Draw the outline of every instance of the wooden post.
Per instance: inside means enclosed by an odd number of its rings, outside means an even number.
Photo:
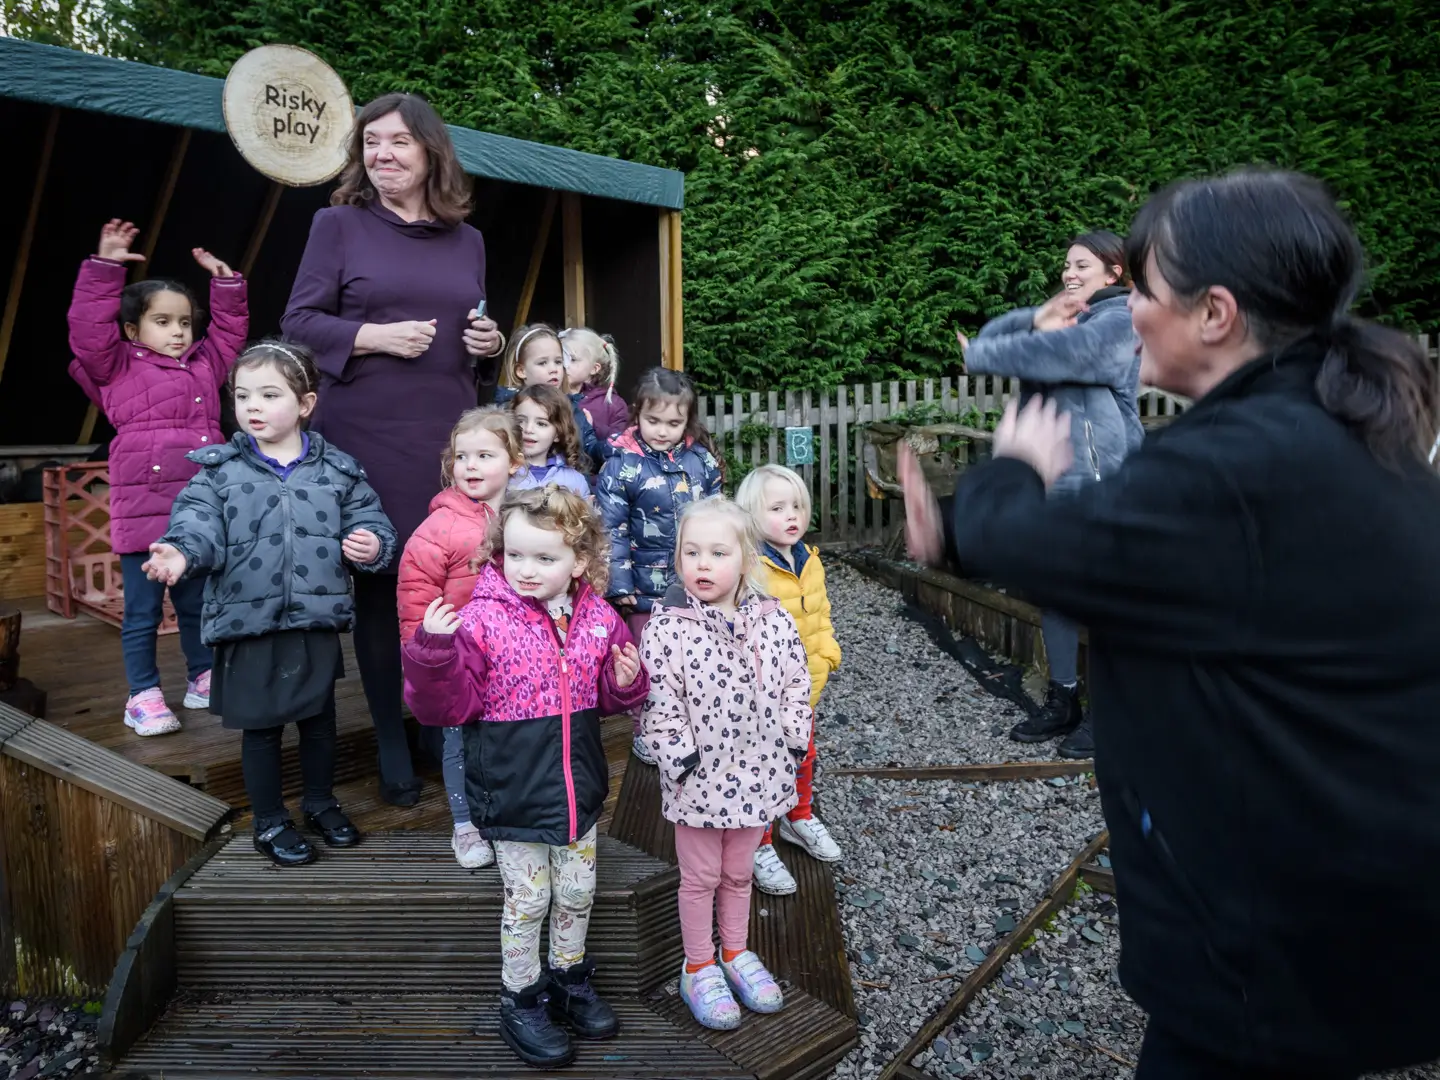
[[[266,237],[279,201],[285,186],[277,182],[272,182],[266,195],[265,201],[251,235],[247,248],[237,269],[242,276],[248,277],[257,259]]]
[[[670,211],[662,208],[657,213],[658,231],[658,241],[657,245],[659,276],[660,316],[660,339],[661,365],[666,368],[672,368],[669,358],[670,340],[670,289],[669,268],[670,250],[669,245]]]
[[[0,608],[0,692],[13,689],[18,679],[19,648],[22,614],[18,608]]]
[[[28,258],[47,180],[60,116],[60,107],[53,107],[50,112],[28,211],[17,248],[3,314],[0,318],[0,379],[2,379],[16,320],[28,264]]]
[[[668,348],[669,365],[676,370],[684,370],[683,329],[681,214],[671,210],[670,215],[668,272],[669,276],[669,306],[670,310]]]
[[[564,313],[567,326],[580,326],[586,324],[582,221],[580,196],[573,192],[565,192],[562,196],[562,215],[564,266]]]
[[[548,246],[559,193],[552,189],[548,193],[535,241],[533,245],[529,264],[511,330],[527,322],[545,252]]]
[[[165,177],[147,228],[144,233],[144,244],[141,252],[145,260],[136,281],[144,280],[151,276],[150,263],[166,218],[190,144],[192,133],[191,128],[182,128],[177,136]],[[93,434],[98,415],[98,407],[92,402],[88,407],[77,443],[83,445],[88,443]]]

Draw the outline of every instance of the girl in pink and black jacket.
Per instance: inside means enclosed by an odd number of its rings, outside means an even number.
[[[600,716],[634,710],[645,700],[650,684],[625,624],[605,600],[608,540],[587,499],[553,485],[508,493],[490,533],[490,553],[503,557],[503,570],[492,561],[481,570],[471,601],[458,612],[441,597],[429,605],[422,625],[402,648],[407,702],[421,723],[465,727],[465,787],[473,821],[493,841],[507,896],[501,919],[502,969],[500,1034],[528,1065],[554,1068],[571,1061],[570,1035],[552,1024],[547,1005],[583,1038],[605,1038],[619,1031],[615,1012],[588,985],[594,962],[585,960],[585,939],[595,886],[596,823],[608,790],[608,767],[601,739]],[[541,973],[538,934],[547,909],[550,913],[549,971]]]
[[[211,274],[209,335],[195,338],[196,304],[182,284],[154,279],[125,285],[126,263],[145,258],[129,250],[139,231],[130,223],[115,219],[103,226],[97,252],[81,264],[68,316],[70,345],[75,357],[68,371],[117,430],[109,448],[111,550],[119,554],[125,590],[121,640],[129,691],[123,721],[140,736],[178,731],[180,723],[165,702],[156,661],[156,642],[166,585],[150,581],[140,567],[149,557],[149,546],[166,532],[174,501],[199,468],[186,454],[225,442],[220,429],[220,390],[244,345],[248,330],[247,284],[209,251],[193,248],[192,257]],[[169,587],[189,672],[184,707],[199,710],[209,706],[212,653],[201,641],[202,575]]]

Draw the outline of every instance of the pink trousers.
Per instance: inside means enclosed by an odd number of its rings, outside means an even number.
[[[765,828],[760,826],[738,829],[705,829],[676,824],[675,829],[676,852],[680,871],[679,912],[686,963],[697,965],[714,959],[713,929],[717,921],[723,949],[740,950],[746,949],[754,856]]]

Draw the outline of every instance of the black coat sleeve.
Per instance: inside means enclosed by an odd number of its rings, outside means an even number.
[[[1040,476],[1023,461],[1001,458],[965,471],[958,482],[951,512],[950,554],[969,574],[1020,590],[1033,603],[1065,614],[1110,637],[1145,646],[1196,651],[1229,651],[1242,646],[1252,621],[1247,615],[1258,584],[1258,526],[1237,486],[1217,464],[1175,448],[1148,445],[1128,459],[1112,478],[1048,499]]]

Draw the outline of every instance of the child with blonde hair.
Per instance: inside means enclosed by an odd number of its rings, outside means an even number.
[[[748,473],[736,493],[736,501],[756,521],[762,543],[760,554],[768,591],[780,600],[797,624],[806,652],[811,684],[809,704],[814,710],[830,674],[841,664],[841,650],[834,634],[823,566],[817,548],[807,546],[802,539],[810,524],[812,505],[809,491],[799,474],[781,465],[765,464]],[[815,750],[813,730],[807,753],[797,772],[798,804],[778,821],[780,835],[815,858],[827,862],[839,861],[843,854],[822,821],[813,814],[813,777]],[[756,884],[762,891],[776,895],[792,894],[797,887],[794,879],[775,852],[769,829],[756,853],[754,869]]]
[[[501,366],[494,398],[495,404],[508,404],[520,390],[530,386],[549,385],[564,395],[572,407],[581,451],[592,459],[593,467],[598,467],[609,454],[606,444],[598,437],[589,416],[580,403],[580,396],[569,380],[561,333],[546,323],[532,323],[517,328],[507,346]]]
[[[570,1036],[551,1021],[558,1016],[583,1039],[608,1038],[619,1030],[614,1010],[589,985],[595,964],[586,958],[585,941],[595,891],[596,824],[607,793],[609,769],[601,739],[600,717],[637,708],[647,695],[650,681],[624,623],[603,597],[608,574],[607,543],[600,522],[584,497],[550,484],[543,488],[509,492],[489,535],[495,558],[482,567],[472,598],[459,612],[439,596],[428,607],[421,627],[403,647],[407,702],[422,724],[464,726],[466,792],[475,821],[493,841],[506,895],[501,917],[502,977],[500,1034],[524,1062],[535,1067],[558,1068],[573,1058]],[[549,969],[541,970],[540,930],[549,910]]]
[[[642,733],[661,771],[663,816],[675,824],[675,848],[680,871],[679,908],[685,959],[679,990],[698,1023],[717,1030],[738,1027],[742,1015],[735,999],[754,1012],[770,1013],[783,1007],[781,988],[747,943],[753,857],[768,824],[796,803],[795,774],[811,736],[810,681],[805,652],[793,619],[779,602],[764,595],[755,522],[734,503],[719,496],[689,504],[680,515],[676,551],[679,580],[645,627],[641,655],[652,682],[642,715]],[[716,963],[713,935],[717,921],[722,954]]]
[[[442,489],[430,502],[429,515],[407,542],[399,565],[397,595],[402,642],[410,638],[423,621],[426,608],[438,597],[458,609],[469,602],[478,578],[491,522],[495,519],[512,476],[525,467],[518,424],[513,413],[496,405],[466,410],[459,418],[442,457]],[[443,730],[442,773],[453,819],[452,848],[460,865],[469,868],[488,866],[495,860],[492,849],[472,820],[464,789],[464,756],[462,728],[449,726]]]
[[[618,372],[619,356],[611,336],[607,334],[602,335],[587,327],[572,327],[561,331],[559,335],[564,352],[567,372],[571,386],[578,392],[580,405],[590,418],[598,438],[605,443],[626,430],[630,421],[630,408],[623,398],[616,393],[614,386]]]

